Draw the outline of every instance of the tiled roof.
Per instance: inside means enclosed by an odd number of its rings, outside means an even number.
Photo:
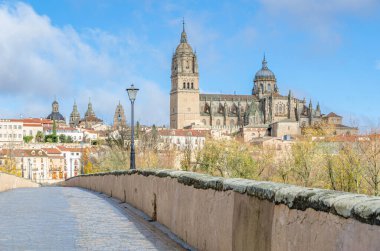
[[[81,152],[84,150],[81,148],[71,148],[63,146],[58,146],[56,147],[62,151],[67,152]]]
[[[48,119],[40,118],[24,118],[22,119],[11,119],[11,121],[18,122],[23,122],[25,124],[30,124],[34,123],[39,124],[53,124],[53,121]]]
[[[42,148],[43,152],[44,151],[48,154],[61,154],[61,151],[59,149],[55,148]]]
[[[324,116],[325,117],[327,118],[332,117],[338,117],[342,118],[342,117],[338,115],[333,112],[330,112],[330,113]]]
[[[2,149],[0,152],[1,155],[3,156],[22,157],[47,157],[47,154],[43,151],[39,149]]]

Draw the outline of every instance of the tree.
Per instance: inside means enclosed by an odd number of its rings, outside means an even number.
[[[67,136],[66,141],[66,143],[73,143],[73,140],[71,136]]]
[[[323,156],[319,150],[317,143],[308,140],[296,142],[292,146],[292,157],[294,161],[294,166],[293,171],[296,177],[295,178],[304,186],[312,186],[318,180],[319,176],[320,168],[323,160]]]
[[[53,126],[52,131],[52,135],[56,135],[55,136],[57,135],[56,128],[57,130],[56,122],[57,121],[53,120]]]
[[[197,162],[199,169],[213,175],[218,175],[224,177],[232,177],[253,178],[257,177],[257,162],[252,158],[253,152],[251,147],[243,143],[238,142],[234,140],[207,140],[205,145],[197,157]]]
[[[23,141],[26,143],[28,143],[32,141],[33,137],[34,136],[23,136]]]
[[[136,132],[135,130],[136,139],[140,138],[139,137],[140,128],[140,124],[138,120],[137,122],[136,125]]]
[[[361,161],[364,174],[364,178],[370,187],[371,191],[375,196],[379,195],[380,183],[380,135],[376,133],[368,136],[366,140],[359,142],[359,146],[360,152],[363,156],[362,161]]]
[[[66,135],[62,134],[60,134],[59,137],[59,141],[62,143],[66,143],[67,141]]]
[[[36,142],[43,142],[44,138],[44,136],[43,132],[39,131],[38,131],[35,137]]]

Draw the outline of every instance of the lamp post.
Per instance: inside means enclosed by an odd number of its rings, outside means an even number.
[[[130,168],[131,170],[136,169],[135,162],[135,158],[134,139],[134,102],[136,98],[137,93],[139,89],[134,87],[133,83],[131,86],[131,87],[126,89],[126,90],[128,93],[129,98],[131,102],[131,144],[130,163]]]

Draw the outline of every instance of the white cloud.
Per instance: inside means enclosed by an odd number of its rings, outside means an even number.
[[[158,62],[159,67],[167,67],[167,63],[161,52],[144,43],[141,39],[131,32],[126,31],[122,34],[112,34],[99,30],[87,30],[80,33],[70,26],[60,27],[54,26],[48,17],[39,15],[30,6],[22,3],[0,5],[0,86],[1,90],[0,99],[1,112],[0,117],[7,116],[18,117],[18,115],[44,117],[51,112],[51,103],[55,94],[60,104],[60,110],[67,119],[71,111],[74,99],[76,99],[82,116],[87,108],[88,99],[90,96],[97,115],[110,123],[118,101],[127,100],[125,89],[131,82],[138,81],[141,89],[139,103],[143,107],[137,107],[136,117],[140,117],[143,123],[155,123],[160,124],[167,123],[169,116],[150,108],[168,106],[168,94],[161,92],[157,84],[136,74],[135,69],[144,62],[135,55],[143,51],[153,55],[151,60]],[[130,111],[125,106],[125,112]]]
[[[339,20],[342,15],[359,16],[365,16],[374,13],[379,6],[379,2],[376,0],[296,0],[261,0],[264,11],[263,18],[266,18],[270,22],[272,18],[279,18],[280,20],[289,22],[294,26],[302,29],[317,37],[320,41],[328,43],[333,45],[341,43],[341,37],[338,31],[341,25]]]

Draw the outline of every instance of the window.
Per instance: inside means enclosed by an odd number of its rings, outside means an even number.
[[[186,83],[184,81],[183,85],[183,89],[187,88],[186,87]]]
[[[0,125],[0,129],[2,129],[2,125]]]
[[[194,89],[193,83],[191,83],[191,89]]]
[[[190,85],[191,84],[187,83],[187,89],[190,89]]]
[[[235,126],[235,123],[233,119],[230,120],[230,125],[231,127]]]
[[[17,136],[20,138],[22,138],[22,135],[20,134]]]
[[[203,125],[206,125],[206,120],[204,118],[202,121]]]
[[[268,84],[267,88],[270,93],[271,91],[271,86],[272,85]]]
[[[0,138],[2,138],[2,134],[0,134]]]
[[[15,125],[14,124],[13,129],[17,129],[17,125]]]
[[[18,129],[21,129],[21,125],[20,126],[19,124]]]
[[[218,126],[220,126],[220,121],[221,120],[217,119],[216,124]]]

